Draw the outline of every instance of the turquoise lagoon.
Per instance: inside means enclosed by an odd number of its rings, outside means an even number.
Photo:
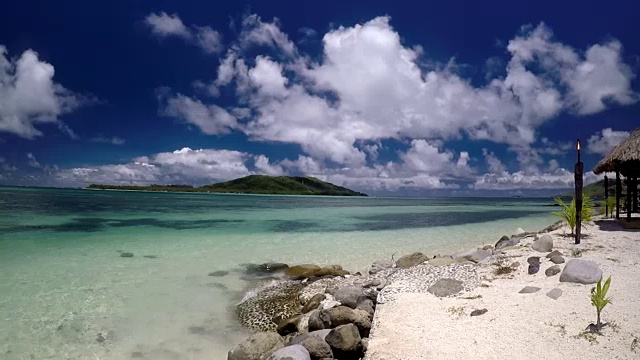
[[[424,252],[430,255],[450,253],[485,244],[494,244],[501,235],[513,233],[519,226],[528,231],[539,230],[553,222],[549,199],[461,198],[433,198],[429,199],[227,195],[23,188],[0,188],[0,359],[130,359],[136,356],[152,359],[225,359],[228,350],[248,334],[236,324],[232,309],[252,284],[243,274],[244,264],[267,262],[341,264],[349,271],[364,271],[375,259],[389,259],[393,253]],[[207,274],[220,270],[229,272],[226,276],[214,277]],[[132,252],[134,257],[120,257],[120,252]]]

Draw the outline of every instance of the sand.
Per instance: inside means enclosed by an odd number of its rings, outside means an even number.
[[[596,313],[588,297],[593,286],[559,282],[560,275],[546,277],[545,270],[554,264],[545,258],[546,253],[538,253],[529,247],[534,238],[527,238],[516,247],[495,253],[507,264],[517,261],[521,264],[513,274],[495,276],[495,258],[478,265],[476,269],[483,285],[448,298],[438,298],[426,292],[397,291],[377,307],[367,353],[365,360],[464,359],[584,359],[589,358],[612,359],[640,359],[640,232],[625,230],[610,220],[586,227],[587,236],[580,245],[573,245],[573,239],[563,236],[567,228],[550,232],[554,239],[554,248],[561,251],[567,261],[573,258],[572,249],[582,249],[581,259],[592,260],[599,264],[605,276],[613,276],[609,295],[613,302],[605,308],[602,315],[603,322],[609,322],[600,335],[585,334],[586,327],[596,320]],[[538,274],[528,275],[526,258],[530,256],[541,256],[541,264]],[[554,288],[562,289],[562,296],[556,301],[545,295]],[[525,285],[542,288],[538,292],[529,294],[518,293]],[[471,311],[485,308],[489,311],[485,315],[470,317]],[[416,289],[425,278],[415,277],[411,280]]]

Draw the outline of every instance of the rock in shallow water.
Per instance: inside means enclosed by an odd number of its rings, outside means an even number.
[[[253,335],[229,351],[227,359],[230,360],[264,360],[270,354],[284,347],[284,341],[282,337],[276,333],[270,332],[261,332]]]
[[[208,274],[208,276],[219,277],[225,276],[230,272],[223,270],[218,270],[220,271],[215,271]]]
[[[299,313],[300,315],[301,306],[298,298],[299,292],[305,285],[298,282],[283,282],[281,283],[258,290],[255,296],[247,298],[236,307],[236,313],[239,320],[242,325],[251,329],[259,331],[276,331],[277,323]]]
[[[133,253],[129,252],[122,252],[121,254],[120,252],[120,257],[133,257],[134,255]]]
[[[282,348],[276,351],[270,356],[266,360],[311,360],[309,352],[305,347],[299,344],[296,344]]]

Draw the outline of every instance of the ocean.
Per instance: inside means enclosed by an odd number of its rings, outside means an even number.
[[[234,319],[233,307],[255,283],[243,272],[247,265],[267,262],[337,264],[352,272],[365,271],[374,260],[419,251],[431,256],[448,254],[486,244],[494,244],[503,235],[511,235],[519,226],[527,231],[537,231],[554,222],[552,199],[500,198],[375,198],[286,196],[226,195],[0,187],[0,359],[129,359],[142,356],[149,359],[225,359],[229,349],[249,335]],[[121,257],[122,252],[130,252],[134,257]],[[222,276],[209,276],[213,271]]]

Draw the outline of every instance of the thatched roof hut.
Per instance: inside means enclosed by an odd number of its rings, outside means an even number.
[[[624,177],[640,177],[640,128],[634,130],[626,140],[621,143],[596,165],[593,171],[596,174],[619,171]]]

